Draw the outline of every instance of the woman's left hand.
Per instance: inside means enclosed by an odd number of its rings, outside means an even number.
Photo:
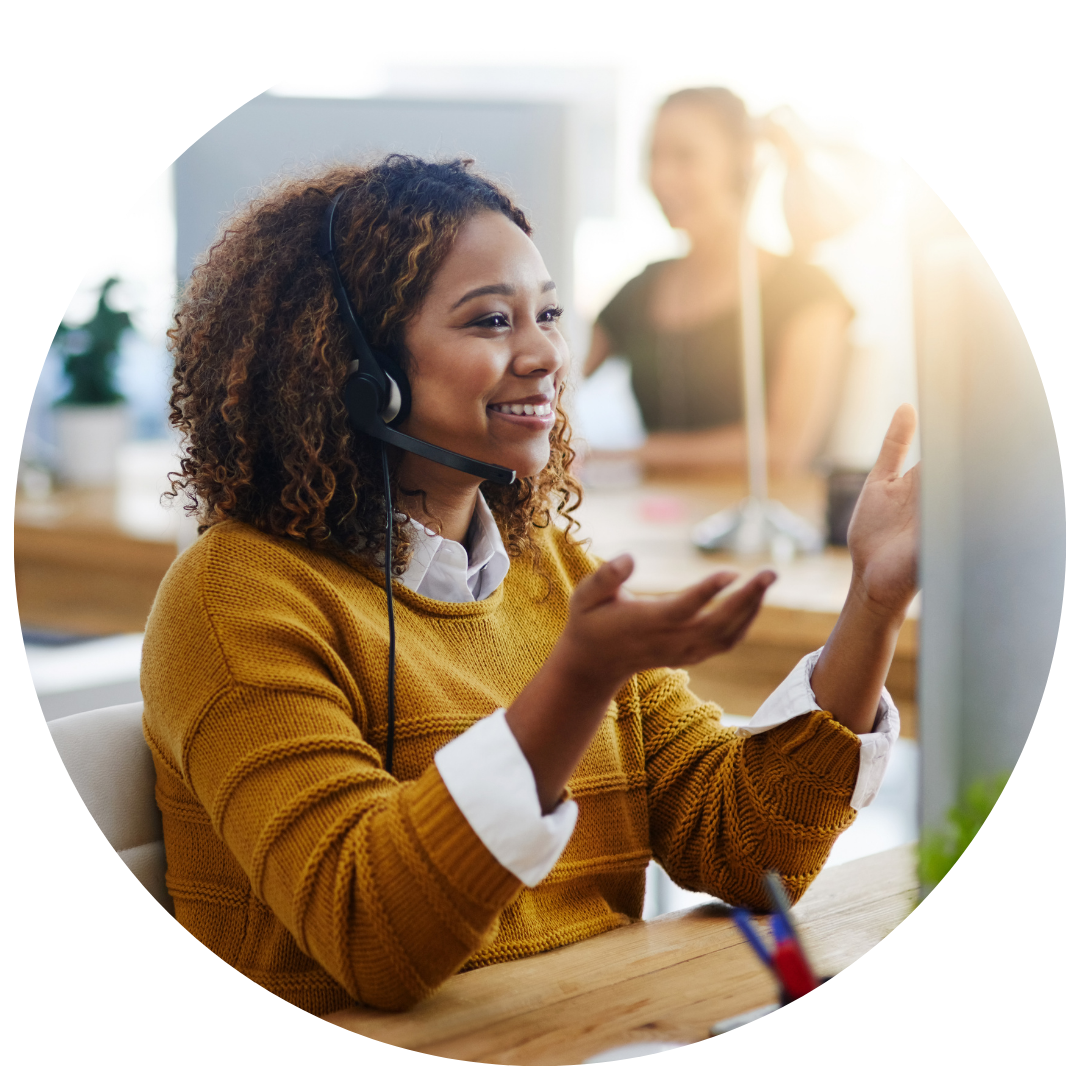
[[[912,406],[904,404],[894,414],[877,460],[866,481],[855,508],[848,532],[848,544],[853,564],[852,589],[858,591],[867,605],[885,615],[903,614],[918,590],[919,502],[919,465],[902,474],[900,470],[911,446],[916,428],[916,414]]]
[[[917,590],[919,523],[919,466],[902,475],[900,471],[915,433],[916,415],[911,405],[903,405],[895,412],[877,460],[865,484],[854,511],[847,538],[854,568],[848,597],[810,678],[811,686],[819,706],[832,713],[835,719],[859,735],[873,730],[880,697],[906,611]]]

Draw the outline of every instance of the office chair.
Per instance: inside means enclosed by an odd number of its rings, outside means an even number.
[[[175,912],[165,884],[166,861],[161,816],[154,797],[155,767],[142,733],[142,701],[65,716],[47,723],[62,760],[76,788],[100,829],[132,873],[171,915]]]

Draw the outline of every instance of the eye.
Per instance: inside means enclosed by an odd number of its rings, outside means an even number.
[[[553,324],[557,322],[563,314],[565,310],[561,307],[553,306],[544,310],[538,317],[537,321],[541,323],[548,323]]]
[[[510,328],[511,324],[509,318],[504,314],[500,312],[496,312],[484,316],[470,324],[475,327],[494,329]]]

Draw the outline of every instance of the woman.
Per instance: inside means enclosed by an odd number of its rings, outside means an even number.
[[[650,186],[671,226],[686,232],[691,245],[686,257],[652,264],[620,291],[598,316],[584,370],[588,376],[611,354],[629,360],[633,387],[649,437],[637,454],[643,464],[664,469],[708,468],[739,465],[745,458],[739,301],[738,248],[753,157],[753,136],[744,103],[729,91],[715,87],[681,90],[664,101],[656,120],[651,144]],[[836,404],[846,352],[846,332],[853,310],[826,273],[798,259],[758,252],[766,375],[770,464],[776,472],[805,469],[821,449]]]
[[[172,417],[187,439],[180,483],[195,497],[203,532],[165,576],[147,626],[142,674],[146,736],[155,758],[176,917],[215,952],[268,989],[317,1014],[358,1002],[400,1010],[430,994],[452,973],[577,941],[641,916],[646,863],[655,855],[679,884],[763,907],[762,870],[775,866],[798,897],[877,781],[863,759],[890,747],[899,723],[881,689],[903,613],[915,587],[912,477],[894,477],[913,419],[900,415],[852,532],[856,572],[849,606],[815,668],[804,664],[751,736],[722,725],[719,709],[692,696],[684,673],[667,669],[728,649],[743,635],[774,575],[765,572],[720,598],[735,575],[724,570],[671,599],[638,600],[622,588],[633,568],[627,555],[601,565],[555,519],[575,504],[568,425],[558,400],[569,363],[554,288],[519,208],[464,163],[432,164],[396,155],[370,168],[339,168],[283,185],[234,218],[194,274],[175,318]],[[407,453],[394,456],[391,473],[397,705],[393,775],[386,771],[388,635],[380,446],[350,429],[341,396],[353,357],[317,238],[328,202],[340,193],[334,239],[346,288],[368,337],[406,370],[413,398],[404,433],[518,472],[516,483],[502,488]]]

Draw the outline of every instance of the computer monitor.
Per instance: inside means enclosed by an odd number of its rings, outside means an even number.
[[[920,828],[939,828],[969,785],[1010,772],[1020,756],[1043,693],[1055,647],[1063,597],[1065,562],[1065,514],[1062,475],[1054,428],[1037,367],[1015,314],[985,260],[949,212],[925,193],[913,222],[912,253],[923,468],[922,599],[919,683],[921,765]]]

